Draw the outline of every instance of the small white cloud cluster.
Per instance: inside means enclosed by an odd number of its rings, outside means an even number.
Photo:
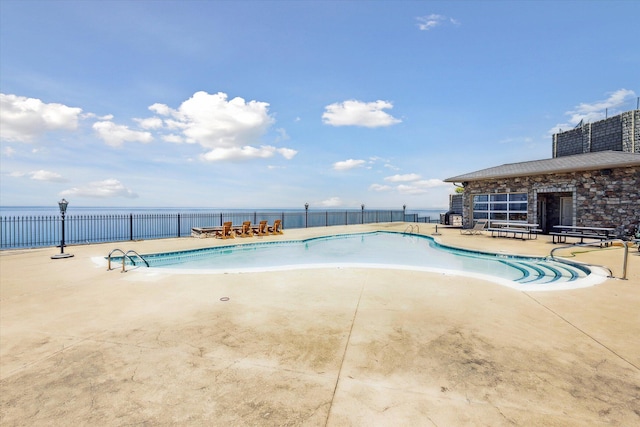
[[[364,160],[347,159],[349,160],[335,162],[333,165],[333,169],[339,171],[343,171],[352,169],[364,166],[367,162]]]
[[[173,109],[164,104],[154,104],[148,108],[161,117],[139,120],[140,124],[149,128],[165,130],[164,141],[176,143],[197,143],[207,150],[201,157],[205,161],[240,160],[258,158],[268,158],[278,153],[287,159],[293,158],[298,152],[289,148],[277,148],[273,146],[260,144],[260,139],[274,122],[268,111],[269,103],[254,101],[247,102],[242,98],[238,97],[228,100],[227,94],[220,92],[212,94],[201,91],[195,93],[191,98],[183,102],[178,109]]]
[[[438,179],[422,179],[420,175],[413,173],[411,174],[398,174],[384,178],[383,180],[391,184],[372,184],[369,189],[376,192],[395,191],[402,194],[417,195],[428,193],[430,189],[437,187],[447,186],[450,185]]]
[[[440,26],[444,24],[449,23],[456,26],[460,25],[460,23],[457,19],[447,17],[443,15],[437,14],[432,14],[424,16],[415,18],[418,20],[418,28],[422,31],[429,31],[436,27]]]
[[[115,147],[119,147],[125,142],[133,142],[148,143],[154,140],[151,132],[131,130],[126,125],[118,125],[111,121],[97,121],[92,127],[99,137],[108,145]]]
[[[402,121],[392,116],[383,110],[389,109],[393,108],[393,104],[387,101],[378,100],[373,102],[364,102],[356,100],[348,100],[341,103],[334,103],[325,107],[325,111],[322,116],[322,120],[326,124],[334,126],[359,126],[373,128],[390,126],[401,122]]]
[[[38,99],[0,93],[0,139],[9,141],[30,142],[46,132],[60,130],[77,130],[79,118],[83,109],[66,106],[58,103],[45,103]]]
[[[111,198],[115,197],[136,198],[139,196],[131,190],[125,187],[121,182],[116,179],[107,179],[102,181],[91,182],[82,187],[75,187],[61,192],[60,195],[64,197],[77,197],[100,198]]]
[[[557,133],[561,130],[568,130],[582,123],[587,123],[600,120],[605,118],[608,112],[609,117],[620,113],[620,108],[627,104],[636,97],[635,91],[624,89],[619,89],[609,95],[607,99],[601,101],[597,101],[593,103],[581,103],[572,110],[566,112],[565,115],[571,116],[568,123],[562,123],[558,124],[549,130],[549,134]]]

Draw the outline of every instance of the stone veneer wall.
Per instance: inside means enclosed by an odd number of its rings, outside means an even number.
[[[580,127],[553,135],[553,157],[558,157],[577,154],[610,150],[617,151],[640,153],[640,110],[632,110],[616,116],[595,122],[586,124]]]
[[[629,231],[640,223],[640,166],[605,170],[585,171],[559,174],[509,178],[483,181],[473,181],[468,183],[464,192],[463,215],[464,227],[472,227],[473,196],[478,194],[528,192],[528,214],[529,222],[534,222],[538,216],[537,209],[538,193],[566,193],[573,196],[574,208],[574,225],[581,226],[622,227]]]

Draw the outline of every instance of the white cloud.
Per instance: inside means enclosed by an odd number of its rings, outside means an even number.
[[[324,200],[319,203],[320,206],[325,207],[338,207],[342,205],[343,204],[342,200],[338,197],[331,197],[331,198]]]
[[[286,159],[289,160],[293,158],[298,152],[298,151],[293,149],[287,148],[278,148],[276,151],[280,154]]]
[[[82,109],[71,107],[56,103],[44,103],[38,99],[0,93],[0,139],[12,141],[30,142],[37,137],[48,131],[63,130],[74,131],[78,126],[78,122]]]
[[[619,89],[609,95],[607,99],[590,103],[582,103],[572,109],[564,114],[570,116],[568,123],[560,123],[549,130],[549,134],[557,133],[561,130],[569,130],[580,124],[581,122],[586,123],[597,121],[603,119],[607,116],[612,116],[623,112],[619,109],[634,99],[636,95],[634,91],[625,89]]]
[[[141,128],[146,129],[160,129],[164,126],[163,125],[162,119],[161,119],[157,117],[150,117],[152,118],[140,119],[134,119],[140,126]]]
[[[284,128],[279,128],[274,131],[276,131],[278,135],[276,139],[278,141],[285,141],[290,139],[290,138],[288,134]]]
[[[208,152],[201,155],[201,159],[208,161],[214,161],[229,160],[234,161],[241,160],[245,160],[257,158],[271,158],[277,150],[274,146],[262,146],[258,148],[250,146],[245,146],[243,147],[232,147],[216,148]]]
[[[268,111],[269,104],[265,102],[247,101],[239,97],[228,100],[227,94],[220,92],[215,94],[199,91],[182,103],[178,109],[173,109],[163,104],[154,104],[148,109],[162,116],[166,116],[164,122],[165,128],[174,131],[171,137],[171,142],[182,142],[199,144],[208,151],[201,156],[202,160],[213,161],[264,158],[270,157],[277,153],[290,160],[297,152],[292,149],[260,145],[261,138],[275,121]],[[289,137],[283,129],[278,129],[278,140],[285,140]],[[180,135],[180,139],[176,137],[176,132]]]
[[[106,144],[115,147],[121,146],[125,142],[135,142],[148,143],[152,141],[154,136],[149,132],[132,130],[124,125],[118,125],[110,121],[100,121],[93,124],[93,128],[100,138],[104,140]]]
[[[387,191],[395,191],[402,194],[416,195],[428,193],[429,189],[437,187],[448,186],[448,184],[439,179],[432,179],[422,180],[419,174],[412,173],[412,174],[395,175],[387,177],[383,180],[393,183],[398,183],[395,186],[389,185],[374,184],[370,185],[369,190],[378,192]]]
[[[356,168],[361,167],[366,164],[366,160],[361,160],[347,159],[349,160],[335,162],[333,165],[333,169],[339,171],[341,171],[348,170]]]
[[[60,196],[71,197],[75,196],[79,197],[100,198],[113,198],[117,197],[132,198],[136,198],[139,196],[126,187],[116,179],[108,179],[103,181],[91,182],[82,188],[75,187],[61,192]]]
[[[388,185],[374,184],[373,184],[368,188],[372,191],[381,192],[386,191],[390,191],[394,188]]]
[[[68,180],[64,179],[59,173],[43,170],[39,170],[37,171],[33,171],[29,173],[31,179],[39,181],[56,182],[65,182]]]
[[[401,120],[395,118],[383,110],[393,108],[393,104],[387,101],[378,100],[370,103],[354,100],[348,100],[341,103],[337,103],[331,104],[325,107],[325,111],[322,116],[323,123],[334,126],[360,126],[373,128],[393,125],[401,122]]]
[[[456,19],[447,17],[443,15],[435,14],[431,14],[426,16],[416,18],[418,21],[418,28],[422,31],[427,31],[431,30],[436,27],[446,24],[451,24],[455,26],[459,26],[460,22]]]
[[[420,175],[414,173],[412,174],[407,174],[401,175],[399,174],[387,177],[384,178],[385,181],[392,182],[402,182],[415,181],[419,179],[420,179]]]
[[[184,139],[179,135],[173,134],[169,134],[167,135],[163,135],[162,138],[163,141],[173,143],[183,143],[184,141]]]
[[[8,146],[4,148],[3,153],[6,157],[12,157],[15,153],[17,151],[10,146]]]

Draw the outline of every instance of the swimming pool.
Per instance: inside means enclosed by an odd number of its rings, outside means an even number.
[[[548,259],[492,254],[449,247],[438,243],[428,236],[385,231],[334,235],[301,240],[266,241],[244,244],[236,244],[186,251],[142,255],[153,270],[175,273],[205,274],[236,273],[311,268],[325,268],[358,267],[417,270],[464,276],[479,277],[507,286],[523,290],[541,290],[574,288],[588,286],[600,282],[585,265],[553,261]]]

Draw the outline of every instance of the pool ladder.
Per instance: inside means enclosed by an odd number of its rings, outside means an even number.
[[[420,233],[419,225],[417,224],[413,225],[412,223],[405,228],[404,233],[414,233],[414,227],[416,233]]]
[[[122,268],[121,273],[126,272],[125,263],[126,257],[130,260],[133,265],[136,265],[134,258],[129,254],[132,254],[137,257],[144,262],[147,267],[149,267],[149,263],[139,254],[135,250],[130,250],[125,253],[123,250],[116,248],[111,251],[108,255],[108,267],[107,271],[111,271],[111,258],[114,253],[118,252],[122,254]]]

